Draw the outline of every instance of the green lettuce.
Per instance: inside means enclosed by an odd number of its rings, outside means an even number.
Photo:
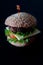
[[[16,43],[16,42],[23,43],[27,43],[31,40],[29,39],[28,38],[24,40],[25,39],[18,40],[15,38],[16,39],[9,38],[11,39],[7,39],[8,41]]]

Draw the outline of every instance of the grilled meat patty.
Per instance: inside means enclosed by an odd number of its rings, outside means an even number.
[[[35,29],[31,28],[27,28],[19,27],[20,28],[16,27],[13,27],[9,26],[9,29],[13,32],[22,32],[23,33],[32,31],[31,32]]]

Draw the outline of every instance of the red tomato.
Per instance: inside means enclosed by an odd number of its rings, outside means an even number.
[[[10,34],[11,39],[12,38],[16,38],[14,34]]]

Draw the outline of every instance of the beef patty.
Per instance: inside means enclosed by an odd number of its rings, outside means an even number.
[[[21,32],[25,33],[26,32],[30,32],[31,30],[31,32],[35,29],[31,28],[27,28],[19,27],[20,28],[16,27],[13,27],[9,26],[9,29],[13,32]]]

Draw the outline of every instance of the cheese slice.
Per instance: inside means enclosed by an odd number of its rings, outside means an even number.
[[[23,37],[25,38],[34,36],[40,33],[41,32],[37,29],[36,28],[34,32],[29,34],[30,35]]]

